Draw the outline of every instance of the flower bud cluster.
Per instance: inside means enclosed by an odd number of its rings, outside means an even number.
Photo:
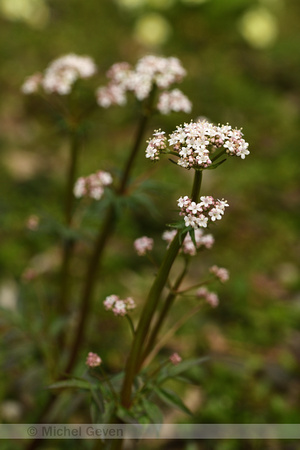
[[[227,269],[225,268],[217,267],[219,266],[213,265],[209,270],[219,281],[223,283],[229,280],[229,273]]]
[[[129,297],[124,300],[120,299],[119,296],[115,295],[111,295],[106,297],[105,301],[103,303],[106,310],[110,310],[117,316],[124,316],[128,313],[127,312],[135,308],[136,306],[134,300],[130,297]]]
[[[180,252],[193,256],[197,254],[197,249],[204,247],[210,249],[214,243],[214,237],[210,234],[204,234],[202,229],[196,229],[194,235],[195,236],[196,248],[189,234],[186,235],[181,248]],[[168,231],[165,231],[162,236],[163,240],[170,244],[174,238],[177,232],[176,230],[172,230]]]
[[[196,293],[196,297],[200,298],[204,298],[206,302],[212,306],[213,307],[217,307],[219,303],[219,299],[217,294],[213,292],[207,291],[209,290],[205,287],[202,287],[198,289]]]
[[[86,364],[90,367],[96,367],[101,365],[102,361],[102,360],[96,353],[90,352],[89,352],[86,360]]]
[[[55,93],[62,95],[66,95],[70,93],[73,85],[77,79],[82,79],[92,77],[96,72],[96,66],[93,60],[87,56],[80,56],[73,54],[68,54],[53,61],[45,70],[44,74],[38,73],[31,76],[26,79],[22,87],[22,92],[25,94],[32,94],[37,92],[40,87],[48,94]]]
[[[225,207],[229,206],[226,200],[216,200],[211,196],[201,196],[200,198],[201,202],[197,203],[193,201],[187,196],[178,198],[178,205],[181,210],[180,215],[184,217],[184,222],[187,227],[191,226],[195,229],[203,227],[206,228],[209,222],[221,219],[225,211]]]
[[[134,247],[138,255],[141,256],[145,255],[148,252],[146,251],[151,251],[153,247],[153,239],[145,236],[144,236],[140,238],[139,238],[134,241]]]
[[[174,57],[166,58],[149,55],[140,59],[134,68],[126,62],[116,63],[108,70],[107,75],[110,81],[107,86],[103,86],[97,89],[96,95],[99,106],[106,108],[115,104],[123,106],[127,102],[126,93],[131,91],[139,101],[146,100],[155,84],[160,90],[167,89],[173,84],[181,81],[186,74],[185,70],[178,59]],[[159,98],[158,107],[160,112],[166,114],[172,111],[179,111],[190,112],[191,108],[191,102],[177,89]]]
[[[80,177],[76,182],[74,186],[74,190],[73,190],[75,198],[80,198],[86,196],[90,197],[96,200],[100,200],[103,195],[104,191],[104,187],[110,185],[113,181],[110,173],[103,171],[99,171],[86,177]]]
[[[182,360],[182,359],[179,354],[175,352],[176,353],[174,353],[169,357],[169,361],[174,365],[178,365]]]
[[[234,129],[229,125],[216,126],[205,120],[200,120],[197,122],[186,123],[182,126],[177,126],[176,130],[169,135],[168,140],[161,130],[158,137],[156,132],[153,138],[148,141],[148,145],[146,151],[146,157],[154,160],[158,160],[161,152],[175,154],[178,158],[177,164],[187,169],[194,168],[200,168],[204,169],[208,167],[212,164],[211,156],[217,149],[222,147],[227,154],[241,157],[243,159],[250,153],[248,149],[248,143],[244,140],[242,131],[238,129]],[[166,152],[168,144],[171,148]]]

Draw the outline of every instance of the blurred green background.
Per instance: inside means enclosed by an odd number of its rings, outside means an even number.
[[[300,1],[293,0],[0,0],[0,153],[1,188],[0,207],[1,239],[0,254],[1,356],[0,415],[3,422],[31,422],[45,395],[44,388],[51,380],[48,369],[51,364],[51,328],[44,330],[44,319],[56,289],[59,239],[51,226],[52,221],[61,221],[61,199],[64,189],[67,142],[46,113],[44,106],[23,96],[19,90],[25,77],[45,68],[51,60],[68,53],[92,56],[98,65],[97,85],[106,83],[105,72],[114,62],[127,61],[134,65],[138,59],[148,53],[179,57],[188,74],[180,87],[193,103],[192,115],[176,114],[154,118],[148,129],[148,136],[157,126],[169,132],[184,121],[203,116],[216,123],[227,123],[242,128],[251,153],[244,161],[232,157],[217,170],[205,172],[204,193],[227,199],[230,206],[223,221],[213,231],[216,241],[214,248],[195,264],[190,278],[196,280],[213,263],[229,268],[231,278],[227,284],[218,288],[220,306],[213,310],[206,308],[180,330],[164,352],[178,351],[183,358],[212,354],[212,360],[195,373],[196,385],[189,388],[176,387],[195,414],[194,423],[300,423],[300,346],[299,199],[300,155],[299,151],[300,65]],[[158,212],[150,215],[139,209],[124,214],[113,239],[103,267],[105,283],[98,288],[88,340],[83,347],[77,375],[83,374],[86,351],[95,351],[100,354],[108,370],[114,372],[122,367],[129,344],[129,334],[125,324],[103,312],[102,301],[107,294],[131,295],[141,303],[153,277],[152,265],[133,254],[132,241],[143,234],[155,236],[158,250],[164,248],[160,237],[165,224],[174,219],[175,199],[189,192],[190,173],[165,162],[155,166],[151,195]],[[80,176],[102,168],[120,168],[130,147],[137,120],[137,105],[130,102],[126,108],[114,107],[106,111],[99,110],[90,121],[80,164]],[[219,449],[252,448],[289,449],[300,448],[296,442],[203,442],[194,443],[152,443],[152,448]],[[89,421],[88,399],[82,394],[64,396],[57,421]],[[30,283],[23,283],[22,276],[27,267],[42,267],[42,276]],[[36,213],[43,218],[39,233],[26,230],[27,217]],[[170,324],[194,304],[188,301],[174,309]],[[141,152],[134,175],[152,167]],[[82,264],[79,257],[73,268],[74,284],[82,274]],[[167,414],[167,421],[187,420],[181,414]],[[68,441],[57,444],[61,448],[74,448]],[[76,295],[73,314],[76,318]]]

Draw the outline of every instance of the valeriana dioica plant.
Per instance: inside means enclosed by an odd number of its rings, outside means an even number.
[[[77,237],[74,221],[75,200],[85,197],[100,201],[109,185],[113,194],[103,214],[99,219],[99,230],[94,243],[92,252],[87,261],[87,266],[80,297],[79,319],[73,337],[66,361],[62,365],[58,364],[59,378],[71,372],[76,362],[80,348],[83,343],[93,294],[97,279],[99,263],[105,248],[113,231],[117,216],[116,201],[127,193],[133,167],[150,117],[155,113],[168,114],[174,111],[191,112],[191,101],[178,89],[169,89],[181,81],[187,73],[177,58],[165,58],[150,55],[140,59],[134,68],[126,62],[115,64],[107,71],[108,85],[99,87],[92,96],[91,89],[87,84],[89,78],[97,74],[97,67],[91,58],[70,54],[57,59],[48,66],[44,73],[37,73],[27,78],[22,87],[23,93],[40,95],[59,118],[59,125],[63,124],[63,129],[67,130],[70,142],[70,154],[69,163],[66,169],[66,187],[64,213],[65,230],[62,248],[61,279],[57,304],[59,314],[67,317],[72,297],[70,274],[70,266]],[[78,174],[78,157],[81,145],[85,121],[96,108],[100,107],[104,110],[113,105],[126,106],[128,93],[133,93],[140,105],[140,117],[133,144],[118,178],[113,180],[112,175],[105,170],[101,170],[86,177],[80,176],[75,183]],[[84,84],[85,93],[90,89],[89,93],[83,101],[80,92]],[[59,334],[59,343],[64,344],[64,332]]]
[[[240,130],[233,129],[229,126],[216,126],[205,121],[197,121],[180,127],[167,138],[161,132],[155,132],[146,149],[146,158],[151,151],[152,160],[158,160],[161,153],[177,157],[178,164],[193,173],[193,181],[190,195],[181,195],[177,201],[179,220],[173,225],[173,229],[165,231],[162,237],[167,243],[167,247],[147,296],[135,324],[131,317],[132,312],[136,315],[134,298],[121,299],[117,293],[113,293],[104,299],[103,306],[115,316],[127,317],[133,336],[132,342],[124,372],[121,376],[108,377],[102,368],[105,364],[97,354],[89,353],[86,362],[95,378],[85,377],[79,382],[75,380],[54,384],[53,389],[64,386],[77,387],[84,387],[86,382],[86,390],[99,389],[101,401],[96,420],[102,423],[109,422],[134,423],[161,423],[163,419],[157,404],[158,399],[189,414],[190,412],[176,392],[166,389],[164,385],[168,379],[179,377],[188,369],[202,362],[205,358],[182,361],[183,356],[175,352],[165,360],[155,361],[159,351],[166,342],[185,322],[202,308],[204,302],[214,308],[218,306],[219,299],[216,293],[207,288],[214,281],[225,283],[230,276],[226,269],[215,265],[209,268],[207,277],[197,284],[182,288],[182,284],[187,274],[194,257],[203,250],[211,248],[214,242],[213,235],[205,233],[207,228],[222,219],[228,204],[226,200],[219,200],[210,195],[201,195],[201,187],[203,172],[208,169],[216,168],[224,161],[223,156],[227,154],[244,158],[249,154],[248,145],[243,138]],[[161,332],[176,299],[184,297],[188,294],[195,298],[195,307],[170,326],[168,332],[162,336]],[[133,246],[139,256],[147,256],[151,254],[154,244],[154,240],[146,235],[134,241]],[[175,276],[170,274],[177,256],[183,258],[183,268]],[[118,440],[111,443],[109,448],[118,449],[122,448],[122,442]],[[182,161],[183,153],[188,156],[188,164]],[[100,373],[93,371],[99,366]],[[160,150],[152,152],[153,147]]]
[[[186,73],[178,59],[147,56],[139,60],[134,68],[127,63],[114,64],[107,73],[108,84],[97,89],[93,97],[89,97],[82,109],[79,101],[68,101],[80,86],[80,82],[87,82],[86,78],[96,75],[96,66],[90,58],[68,55],[53,62],[43,74],[37,74],[27,79],[22,88],[25,94],[39,93],[59,111],[66,124],[70,140],[70,160],[66,172],[66,186],[64,220],[67,231],[63,244],[60,284],[58,291],[58,313],[67,316],[74,293],[71,288],[70,265],[76,245],[76,208],[85,201],[106,202],[99,218],[99,224],[91,251],[87,258],[86,269],[79,294],[79,317],[71,338],[70,347],[65,347],[64,333],[60,333],[59,341],[66,358],[59,363],[52,388],[80,387],[91,391],[94,407],[94,420],[104,423],[115,422],[160,423],[163,419],[157,404],[157,398],[188,413],[189,411],[178,395],[164,387],[166,380],[201,362],[203,358],[183,362],[184,356],[175,352],[165,360],[159,361],[158,353],[168,340],[188,319],[202,308],[204,303],[216,308],[220,298],[207,287],[217,281],[224,283],[229,279],[228,271],[215,265],[209,268],[207,277],[196,284],[182,288],[194,258],[214,245],[213,235],[205,231],[222,219],[229,205],[226,200],[201,191],[203,172],[219,167],[229,155],[244,159],[250,153],[241,131],[228,125],[214,125],[205,120],[194,121],[178,126],[168,137],[163,130],[156,130],[144,146],[144,135],[149,118],[156,112],[167,114],[173,111],[191,112],[191,103],[178,88],[170,90],[172,85],[181,81]],[[179,219],[163,233],[162,238],[166,243],[165,253],[156,267],[155,276],[142,306],[137,307],[134,299],[129,296],[125,297],[114,291],[103,300],[103,314],[111,314],[111,320],[127,320],[132,334],[132,341],[125,368],[119,375],[111,377],[103,368],[107,365],[98,354],[89,351],[86,362],[90,372],[78,380],[70,378],[83,345],[96,282],[105,283],[98,270],[103,253],[110,241],[118,215],[119,200],[128,195],[133,167],[141,147],[145,150],[145,171],[150,161],[157,162],[165,155],[174,163],[189,171],[192,179],[190,192],[178,192],[177,206]],[[81,127],[88,114],[99,106],[104,110],[113,105],[125,106],[130,93],[134,95],[140,104],[140,119],[132,147],[118,177],[114,177],[103,167],[88,176],[82,176],[78,167],[78,154],[81,143]],[[195,306],[176,322],[170,325],[167,333],[163,335],[163,327],[176,300],[188,296],[194,298]],[[155,243],[153,238],[144,235],[134,241],[133,246],[139,256],[145,256],[154,261],[151,253]],[[173,265],[177,257],[183,260],[182,269],[174,275]],[[113,448],[121,448],[122,441],[114,441]],[[44,411],[54,403],[51,397]]]

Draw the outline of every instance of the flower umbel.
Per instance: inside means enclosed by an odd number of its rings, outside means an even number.
[[[208,304],[214,308],[218,306],[219,302],[219,299],[216,293],[208,291],[209,290],[205,287],[202,287],[198,289],[196,293],[196,297],[200,298],[204,298],[204,299]]]
[[[141,256],[145,255],[148,252],[146,251],[151,251],[153,247],[153,239],[145,236],[144,236],[140,238],[139,238],[134,241],[134,247],[138,255]]]
[[[223,283],[229,280],[229,273],[227,269],[226,268],[222,268],[215,265],[209,269],[211,273],[215,275],[218,280]]]
[[[140,59],[134,68],[126,62],[116,63],[108,70],[107,75],[110,81],[107,86],[100,86],[96,92],[97,101],[100,106],[106,108],[112,105],[123,105],[127,103],[126,93],[131,91],[140,102],[148,97],[154,85],[161,90],[167,89],[175,83],[181,82],[186,73],[179,60],[174,57],[166,58],[149,55]],[[191,108],[191,102],[177,89],[170,92],[163,92],[158,102],[157,108],[161,113],[166,114],[172,111],[179,111],[190,112]]]
[[[86,177],[80,177],[75,183],[73,192],[75,197],[79,198],[87,196],[96,200],[100,200],[103,195],[104,191],[104,187],[111,184],[113,180],[111,175],[107,172],[103,171],[99,171]]]
[[[212,158],[213,153],[219,148],[223,148],[224,153],[241,157],[243,159],[250,153],[248,149],[248,144],[243,138],[242,130],[234,129],[229,125],[216,126],[205,120],[200,120],[197,122],[186,123],[182,126],[177,126],[176,130],[170,134],[168,140],[163,136],[163,132],[160,132],[160,146],[157,142],[157,133],[155,133],[153,138],[148,141],[148,146],[146,150],[146,157],[154,160],[158,160],[161,153],[170,153],[178,157],[177,164],[187,169],[194,168],[199,168],[203,169],[207,168],[213,163]],[[170,147],[167,150],[167,141]]]
[[[201,196],[199,203],[194,202],[187,196],[178,198],[178,205],[181,210],[180,215],[184,217],[185,226],[189,227],[190,226],[195,229],[202,228],[206,228],[209,222],[221,219],[225,211],[225,207],[229,206],[226,200],[216,200],[210,196]]]
[[[196,229],[194,234],[195,238],[196,247],[189,234],[186,235],[184,240],[180,251],[184,253],[184,254],[188,254],[192,256],[196,255],[198,249],[204,247],[208,249],[212,247],[214,240],[213,236],[210,234],[204,234],[202,229]],[[162,236],[163,240],[164,240],[170,244],[177,232],[176,230],[171,230],[169,231],[165,231]]]
[[[96,72],[96,66],[93,60],[87,56],[80,56],[73,54],[68,54],[55,60],[48,66],[43,74],[38,73],[31,76],[26,79],[22,87],[22,92],[25,94],[29,94],[36,93],[39,87],[42,87],[47,94],[56,93],[60,95],[65,95],[70,94],[73,85],[77,79],[82,79],[92,77]]]
[[[172,354],[169,358],[170,362],[174,365],[178,365],[182,360],[182,359],[179,354],[175,352],[175,353]]]
[[[108,296],[103,303],[106,310],[110,310],[117,316],[125,316],[128,312],[136,307],[134,300],[130,297],[129,297],[124,300],[120,299],[119,296],[113,294],[113,295]]]
[[[102,361],[100,357],[95,353],[91,352],[89,352],[86,360],[86,364],[90,367],[96,367],[101,365]]]

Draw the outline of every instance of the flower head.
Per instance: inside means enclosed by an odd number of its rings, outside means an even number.
[[[89,352],[86,360],[86,364],[90,367],[96,367],[101,365],[102,361],[100,357],[95,353],[91,352]]]
[[[212,247],[214,240],[213,236],[210,234],[204,234],[202,229],[195,229],[194,235],[195,239],[196,246],[188,233],[185,237],[180,251],[184,253],[184,254],[188,254],[192,256],[196,255],[198,249],[204,247],[208,249]],[[169,245],[174,238],[177,232],[175,229],[170,231],[165,231],[162,236],[163,240],[165,240]]]
[[[139,60],[134,68],[126,62],[116,63],[106,72],[109,79],[107,86],[102,86],[97,89],[96,95],[99,106],[106,108],[112,105],[125,105],[127,100],[126,96],[127,92],[132,92],[139,101],[142,101],[148,97],[154,86],[161,90],[165,90],[171,87],[175,83],[180,82],[186,74],[185,70],[178,59],[174,57],[167,58],[151,55],[147,55]],[[157,107],[160,112],[166,114],[172,111],[179,111],[190,112],[191,108],[191,102],[176,88],[174,91],[162,93],[159,99]]]
[[[199,298],[204,298],[207,303],[214,308],[218,306],[219,302],[219,299],[216,293],[208,291],[207,288],[203,287],[202,287],[197,290],[196,295]]]
[[[110,185],[113,181],[110,173],[103,171],[99,171],[86,177],[82,177],[78,178],[74,186],[73,192],[75,197],[79,198],[87,196],[96,200],[100,200],[104,192],[104,187]]]
[[[220,200],[215,200],[212,196],[206,197],[201,197],[199,203],[193,202],[188,196],[178,198],[178,205],[180,209],[180,215],[184,217],[185,226],[190,227],[190,226],[195,229],[202,228],[206,228],[210,221],[220,220],[222,218],[225,211],[225,207],[229,206],[227,202],[224,199]]]
[[[38,88],[42,87],[47,94],[55,93],[61,95],[66,95],[70,93],[73,85],[77,79],[84,79],[93,76],[96,72],[96,66],[93,60],[87,56],[80,56],[73,54],[68,54],[55,60],[48,66],[43,74],[36,74],[26,79],[22,87],[23,94],[31,94],[37,92]]]
[[[115,295],[111,295],[107,297],[103,303],[106,310],[110,310],[117,316],[124,316],[128,313],[127,312],[135,308],[136,306],[134,300],[130,297],[129,297],[124,300],[120,299],[119,296]]]
[[[182,359],[179,354],[175,352],[175,353],[172,354],[169,358],[170,362],[174,365],[178,365],[182,360]]]
[[[191,113],[192,105],[189,99],[178,89],[175,89],[171,91],[165,91],[160,94],[157,106],[157,108],[161,114],[168,114],[173,111],[178,112],[183,111],[181,112]]]
[[[229,280],[229,273],[227,269],[218,267],[218,266],[215,265],[210,268],[210,272],[215,275],[218,280],[223,283]]]
[[[153,156],[149,156],[148,149],[149,145],[151,145],[152,139],[148,141],[148,146],[146,152],[146,157],[154,160],[158,160],[162,149],[166,153],[170,152],[178,156],[177,164],[187,169],[194,168],[199,168],[204,169],[209,167],[212,163],[212,155],[217,149],[222,148],[227,154],[239,156],[243,159],[250,153],[248,149],[248,144],[243,138],[242,130],[234,129],[229,125],[216,126],[210,123],[206,120],[200,120],[196,122],[185,123],[183,126],[177,126],[176,130],[169,135],[168,143],[171,148],[166,152],[167,142],[161,150],[158,146]]]
[[[134,241],[134,247],[136,251],[139,256],[145,255],[147,251],[151,251],[153,247],[153,239],[145,236],[139,238]]]

